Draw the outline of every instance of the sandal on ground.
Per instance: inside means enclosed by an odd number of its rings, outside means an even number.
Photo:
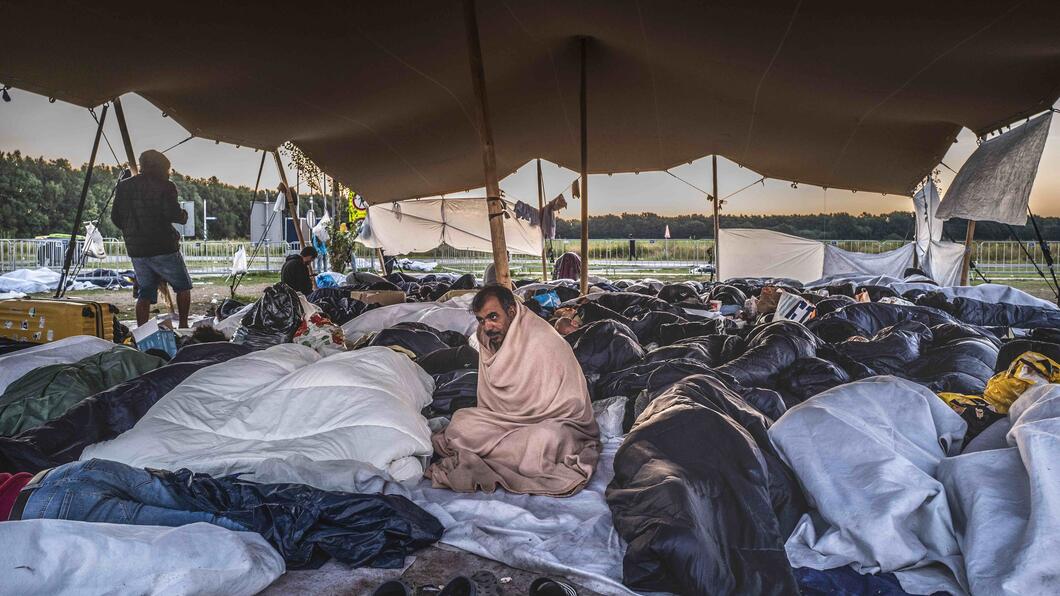
[[[572,585],[563,581],[540,576],[531,583],[529,591],[529,596],[577,596],[577,592]]]

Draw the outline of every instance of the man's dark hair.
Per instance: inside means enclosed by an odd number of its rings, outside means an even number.
[[[300,255],[304,257],[309,257],[316,258],[318,255],[318,251],[314,247],[310,246],[306,246],[300,251]]]
[[[471,304],[471,308],[472,312],[477,312],[482,309],[487,301],[491,297],[496,298],[505,311],[515,307],[516,303],[516,297],[510,289],[504,286],[497,284],[490,284],[483,287],[475,296]]]

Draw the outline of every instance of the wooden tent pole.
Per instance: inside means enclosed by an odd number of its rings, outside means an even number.
[[[127,157],[127,165],[131,173],[135,176],[139,174],[137,161],[128,129],[122,105],[120,99],[116,97],[112,101],[117,119],[122,140]]]
[[[278,150],[272,150],[274,156],[280,179],[283,184],[287,205],[293,221],[297,237],[301,248],[305,249],[306,243],[302,231],[297,209],[291,189],[288,183],[285,171]]]
[[[495,275],[497,284],[511,288],[511,283],[504,227],[504,205],[501,198],[497,172],[495,150],[488,106],[484,67],[481,50],[475,0],[464,0],[463,5],[468,46],[470,71],[476,102],[476,112],[483,159],[489,223]]]
[[[976,223],[974,220],[968,220],[967,225],[965,241],[965,250],[961,272],[961,285],[965,286],[969,285],[969,279],[970,265],[974,248],[974,238]]]
[[[541,250],[542,276],[542,281],[548,282],[548,275],[546,253],[546,238],[544,226],[544,200],[543,177],[540,157],[537,160],[537,183],[538,189],[539,217],[540,224],[542,245]]]
[[[580,170],[581,218],[581,262],[580,289],[582,295],[588,295],[588,273],[589,269],[588,250],[589,233],[588,228],[588,178],[587,111],[586,38],[582,37],[580,41],[580,148],[581,166]]]
[[[379,261],[380,271],[382,276],[386,276],[387,274],[385,266],[385,259],[384,254],[382,248],[376,248],[376,255]]]
[[[714,243],[714,272],[713,279],[720,281],[720,259],[719,255],[720,239],[720,198],[718,192],[718,182],[717,159],[717,155],[712,155],[713,198],[713,221]]]

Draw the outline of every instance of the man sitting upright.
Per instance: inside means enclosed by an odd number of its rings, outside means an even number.
[[[436,454],[441,457],[425,471],[435,487],[446,487],[459,491],[494,491],[498,485],[511,492],[569,497],[588,483],[599,456],[600,442],[584,375],[569,344],[544,320],[523,306],[506,286],[490,285],[477,292],[471,307],[478,321],[479,345],[478,407],[459,409],[446,429],[432,437]]]

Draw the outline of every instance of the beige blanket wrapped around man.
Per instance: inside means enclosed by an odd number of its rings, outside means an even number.
[[[600,451],[598,433],[584,375],[570,346],[548,323],[518,303],[517,313],[498,351],[493,353],[486,338],[481,337],[478,385],[478,407],[461,409],[455,412],[448,427],[433,436],[435,453],[443,457],[426,470],[435,487],[447,487],[457,491],[494,491],[498,485],[511,492],[555,496],[567,496],[575,493],[587,484],[594,470]]]

